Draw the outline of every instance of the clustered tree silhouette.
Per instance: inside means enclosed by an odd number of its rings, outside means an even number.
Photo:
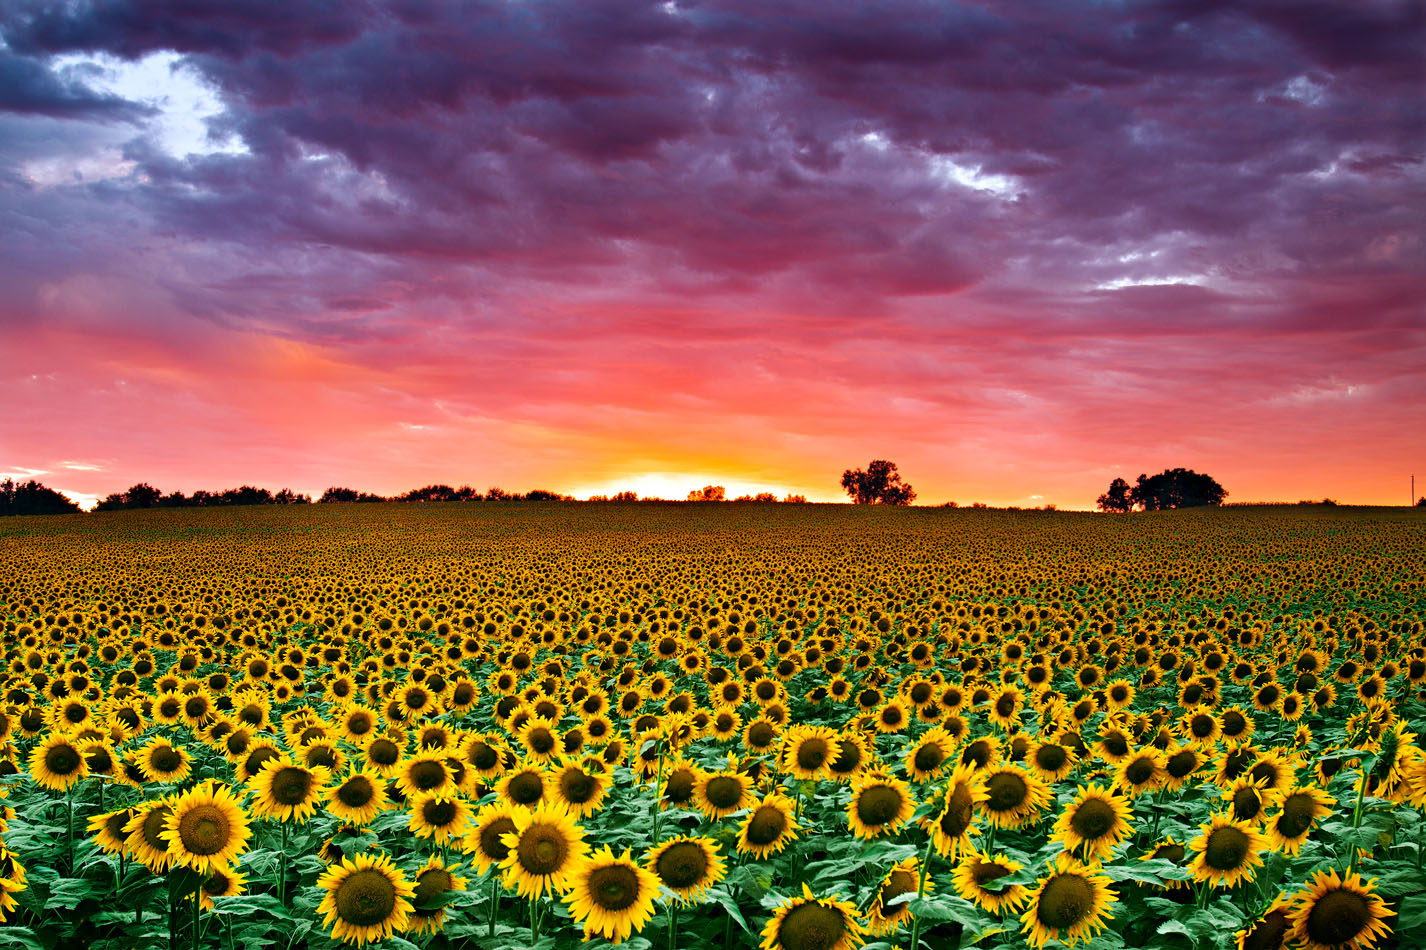
[[[1136,507],[1145,511],[1164,510],[1191,507],[1221,505],[1228,493],[1213,477],[1180,467],[1166,470],[1153,476],[1140,474],[1132,487],[1122,478],[1115,478],[1106,492],[1097,499],[1097,507],[1103,511],[1128,512]]]
[[[78,505],[59,492],[49,488],[33,479],[18,484],[8,478],[0,482],[0,516],[38,515],[72,513],[80,510]]]
[[[911,485],[903,482],[895,463],[885,460],[873,460],[866,470],[846,470],[841,477],[841,485],[856,504],[908,505],[917,497]]]
[[[725,502],[726,495],[725,486],[710,485],[688,493],[687,500],[693,502]]]
[[[94,511],[105,511],[139,509],[158,507],[218,507],[223,506],[309,504],[312,498],[285,488],[274,494],[267,489],[245,485],[219,492],[198,490],[189,495],[176,491],[165,494],[147,483],[141,482],[130,487],[127,491],[108,495],[96,505]]]

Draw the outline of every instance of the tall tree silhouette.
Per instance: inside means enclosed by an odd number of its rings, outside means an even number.
[[[895,463],[885,460],[873,460],[866,469],[847,470],[842,474],[841,485],[856,504],[907,505],[917,497],[911,485],[903,482]]]

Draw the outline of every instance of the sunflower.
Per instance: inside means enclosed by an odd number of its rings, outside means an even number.
[[[306,768],[295,764],[285,758],[276,758],[266,762],[250,784],[255,795],[253,810],[257,815],[282,821],[303,822],[314,813],[331,776],[327,769],[320,767]]]
[[[979,806],[993,825],[1000,828],[1019,829],[1035,822],[1052,797],[1051,787],[1032,773],[1016,765],[1002,765],[980,776],[986,796]]]
[[[1254,780],[1251,776],[1245,774],[1236,779],[1222,794],[1222,799],[1230,802],[1232,815],[1235,820],[1245,822],[1257,822],[1272,802],[1272,796],[1265,791],[1263,780]]]
[[[1076,751],[1071,747],[1051,739],[1043,739],[1035,738],[1030,741],[1026,750],[1025,761],[1032,772],[1047,783],[1053,784],[1063,779],[1072,771],[1079,761]]]
[[[1162,790],[1179,791],[1195,773],[1209,761],[1200,750],[1193,746],[1173,745],[1164,750],[1164,777],[1161,784]]]
[[[904,761],[904,768],[913,781],[923,783],[939,777],[951,764],[955,743],[945,729],[938,726],[932,728],[925,733],[914,743],[908,746]]]
[[[331,866],[317,879],[317,886],[326,891],[316,912],[324,914],[323,927],[330,926],[332,938],[359,945],[384,940],[394,933],[405,931],[413,906],[410,899],[415,895],[414,888],[386,855],[359,854]]]
[[[986,793],[983,785],[979,782],[973,769],[959,764],[953,770],[945,787],[942,807],[934,817],[922,820],[922,827],[928,831],[938,854],[953,859],[971,847],[970,836],[978,831],[975,822],[976,806],[984,800]]]
[[[534,809],[521,809],[513,813],[514,831],[502,835],[502,841],[509,850],[501,864],[506,888],[514,887],[521,898],[535,899],[544,894],[566,891],[575,866],[589,853],[582,829],[562,804],[543,803]]]
[[[501,777],[495,789],[500,798],[512,805],[533,808],[546,799],[548,788],[546,773],[538,765],[524,764],[517,768],[509,770]]]
[[[30,757],[30,771],[36,782],[48,789],[56,791],[66,791],[87,776],[89,771],[86,759],[79,745],[62,734],[53,734],[36,747]]]
[[[627,850],[619,857],[606,847],[578,861],[571,876],[570,889],[563,899],[569,905],[572,919],[582,923],[586,941],[598,934],[616,945],[643,929],[655,913],[655,902],[660,886],[659,878],[633,861]]]
[[[210,779],[181,794],[171,804],[169,813],[165,817],[160,837],[166,841],[171,866],[185,866],[207,876],[217,868],[229,866],[245,851],[250,832],[247,815],[229,788]]]
[[[454,874],[437,855],[433,854],[415,876],[413,883],[412,909],[408,923],[408,933],[435,933],[442,929],[445,919],[445,906],[449,899],[449,892],[463,890],[467,883],[465,878]]]
[[[1027,933],[1030,944],[1038,949],[1051,940],[1059,940],[1072,947],[1096,934],[1112,918],[1107,909],[1119,899],[1108,877],[1097,873],[1063,853],[1055,857],[1048,875],[1039,879],[1034,889],[1027,897],[1029,905],[1021,916],[1022,932]]]
[[[693,806],[694,792],[701,773],[698,767],[681,759],[667,767],[660,799],[672,807],[689,808]]]
[[[650,852],[645,859],[646,868],[656,875],[663,887],[673,893],[678,901],[688,904],[701,902],[708,888],[722,879],[727,870],[719,854],[717,844],[708,838],[683,836],[667,841]]]
[[[1080,789],[1076,798],[1069,805],[1054,825],[1052,839],[1060,841],[1066,850],[1087,863],[1097,863],[1108,858],[1114,849],[1131,831],[1132,812],[1127,803],[1108,789],[1092,785]]]
[[[470,809],[461,795],[452,793],[428,793],[410,797],[408,808],[410,828],[417,837],[433,839],[434,843],[442,845],[463,834],[472,817]]]
[[[911,917],[910,901],[905,901],[892,905],[891,901],[908,894],[915,894],[920,886],[919,862],[913,857],[909,857],[893,866],[882,880],[867,912],[867,929],[873,936],[892,933]],[[935,886],[929,875],[925,882],[925,892],[930,892]]]
[[[118,810],[94,816],[88,819],[88,829],[95,843],[103,853],[116,855],[124,852],[126,835],[124,827],[134,816],[133,810],[128,808]]]
[[[609,784],[602,768],[594,768],[596,763],[602,765],[597,758],[568,762],[548,776],[548,783],[557,800],[562,803],[578,818],[586,817],[601,809]]]
[[[1000,880],[1021,870],[1020,864],[1003,856],[982,854],[971,848],[964,854],[953,872],[952,880],[959,895],[993,914],[1018,911],[1030,895],[1028,888],[1019,884],[996,884]]]
[[[503,772],[503,754],[506,748],[493,733],[471,733],[464,738],[459,747],[460,757],[466,766],[468,772],[485,779],[493,778]]]
[[[703,774],[694,787],[693,801],[697,808],[712,820],[718,820],[749,806],[752,794],[752,782],[747,775],[738,772],[720,771]]]
[[[847,733],[838,737],[839,747],[838,753],[828,764],[828,773],[833,780],[842,784],[851,784],[871,759],[865,740],[859,736]]]
[[[247,880],[244,875],[229,867],[215,867],[208,873],[199,890],[200,908],[211,911],[215,906],[214,898],[240,895],[246,888]]]
[[[1166,860],[1180,866],[1184,866],[1184,860],[1187,854],[1187,850],[1171,836],[1167,836],[1152,849],[1139,857],[1139,861],[1160,860]],[[1189,883],[1187,879],[1169,878],[1160,877],[1158,887],[1167,890],[1176,890],[1188,887]]]
[[[1315,872],[1307,882],[1307,890],[1297,896],[1290,918],[1292,928],[1289,937],[1291,943],[1306,950],[1367,950],[1391,930],[1383,919],[1391,916],[1391,912],[1374,890],[1375,879],[1365,882],[1354,872],[1349,872],[1345,878],[1339,876],[1336,869],[1323,869]]]
[[[784,850],[787,845],[798,837],[798,822],[795,816],[796,807],[793,802],[777,792],[768,793],[760,802],[753,804],[739,831],[737,849],[740,854],[750,854],[759,859],[765,859]]]
[[[840,743],[832,729],[821,726],[798,726],[787,733],[783,741],[780,767],[783,772],[803,780],[815,780],[829,777],[828,765],[840,754]]]
[[[165,797],[142,802],[131,810],[132,816],[122,829],[126,835],[125,846],[128,853],[155,873],[164,873],[170,868],[172,859],[168,844],[163,835],[168,817],[173,812],[169,802]]]
[[[1241,882],[1252,880],[1255,875],[1255,868],[1263,864],[1261,853],[1270,847],[1268,840],[1257,831],[1254,824],[1237,820],[1227,813],[1222,812],[1212,815],[1208,823],[1199,825],[1201,834],[1190,842],[1189,848],[1196,854],[1188,866],[1195,881],[1208,882],[1213,886],[1233,887]]]
[[[1294,856],[1298,855],[1303,844],[1318,820],[1331,814],[1336,799],[1314,786],[1309,785],[1288,789],[1278,802],[1279,813],[1265,821],[1264,829],[1274,848]]]
[[[1255,728],[1255,722],[1252,716],[1241,707],[1236,705],[1223,711],[1218,718],[1221,726],[1221,738],[1228,744],[1235,745],[1250,741]]]
[[[561,751],[560,737],[554,723],[540,717],[533,717],[527,721],[516,731],[515,736],[520,745],[535,763],[542,765],[552,762]]]
[[[1246,926],[1234,934],[1234,950],[1278,950],[1284,946],[1291,923],[1289,916],[1291,905],[1285,894],[1280,893],[1265,910],[1260,913]]]
[[[1132,798],[1156,790],[1163,782],[1167,774],[1162,753],[1150,746],[1126,755],[1117,763],[1115,778],[1115,787],[1128,793]]]
[[[852,786],[852,798],[847,804],[848,825],[857,838],[870,839],[895,832],[911,818],[916,806],[910,787],[903,781],[881,773],[870,773]]]
[[[180,783],[189,776],[191,768],[191,759],[183,747],[174,745],[163,737],[157,737],[137,751],[137,760],[139,767],[149,782]]]
[[[849,950],[864,943],[865,930],[860,922],[854,905],[839,900],[837,895],[825,898],[815,898],[807,884],[802,883],[803,898],[794,898],[778,907],[761,933],[760,950]]]
[[[397,783],[403,793],[408,796],[445,793],[453,792],[458,782],[446,762],[446,757],[438,752],[427,751],[413,756],[402,763],[397,772]]]
[[[515,809],[506,803],[499,801],[480,808],[475,814],[472,827],[461,842],[461,850],[473,856],[480,873],[484,874],[493,867],[497,867],[507,858],[509,851],[503,840],[503,836],[516,830],[514,819]]]
[[[399,741],[389,734],[372,735],[362,746],[364,765],[383,777],[388,777],[396,773],[401,764],[403,740]]]
[[[348,824],[364,827],[391,804],[386,795],[381,777],[371,769],[359,769],[354,771],[340,783],[328,788],[324,793],[327,811]]]

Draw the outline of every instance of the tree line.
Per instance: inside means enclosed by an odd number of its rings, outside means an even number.
[[[1166,470],[1152,477],[1141,473],[1132,487],[1124,478],[1117,478],[1112,481],[1107,492],[1096,499],[1099,510],[1110,512],[1127,512],[1137,508],[1143,511],[1169,510],[1178,508],[1221,505],[1228,492],[1211,476],[1180,467]]]
[[[61,514],[81,511],[79,506],[62,494],[45,486],[33,479],[20,483],[7,478],[0,485],[0,516]]]

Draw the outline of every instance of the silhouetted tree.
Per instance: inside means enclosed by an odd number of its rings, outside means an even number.
[[[311,499],[309,495],[295,493],[287,488],[283,488],[273,496],[273,503],[281,505],[300,504],[311,504]]]
[[[486,491],[485,496],[486,500],[498,501],[511,500],[514,496],[498,487],[491,487]]]
[[[0,516],[17,515],[40,515],[79,512],[79,506],[59,492],[45,486],[34,479],[18,484],[7,478],[0,485]]]
[[[1418,507],[1426,507],[1426,496],[1422,496],[1424,497],[1419,498],[1415,506]]]
[[[1102,511],[1127,512],[1133,509],[1132,489],[1128,482],[1122,478],[1115,478],[1111,483],[1107,492],[1098,497],[1097,507]]]
[[[356,502],[359,494],[351,488],[333,486],[328,488],[319,499],[318,504],[343,503],[349,503]]]
[[[478,501],[482,499],[480,493],[467,484],[456,489],[454,496],[455,500],[464,501]]]
[[[615,493],[609,500],[615,502],[620,502],[625,503],[638,501],[637,492],[626,490]]]
[[[146,483],[139,483],[128,489],[124,494],[125,508],[146,508],[153,507],[163,495],[159,490]]]
[[[689,493],[687,497],[687,501],[700,502],[724,502],[726,493],[724,486],[709,485]]]
[[[790,493],[783,498],[783,503],[796,504],[804,504],[808,502],[804,495]]]
[[[159,499],[157,503],[158,507],[186,507],[189,503],[189,499],[185,496],[183,492],[175,490]]]
[[[841,485],[856,504],[908,505],[916,496],[912,486],[903,482],[895,463],[885,460],[873,460],[865,471],[860,469],[844,471],[841,480]]]
[[[535,489],[528,492],[523,496],[525,501],[557,501],[564,500],[564,496],[552,491],[540,489]]]

